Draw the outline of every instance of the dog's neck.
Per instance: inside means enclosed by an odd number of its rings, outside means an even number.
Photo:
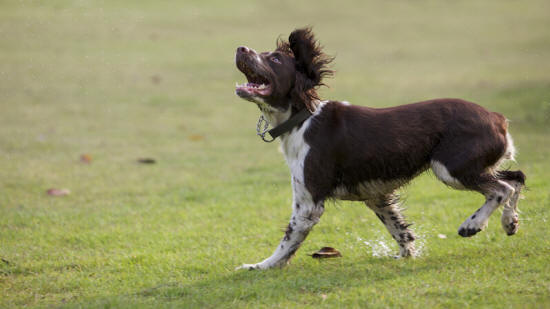
[[[264,117],[272,127],[276,127],[282,123],[288,120],[292,115],[292,108],[290,107],[285,110],[280,110],[268,105],[269,104],[257,104],[260,109]]]
[[[265,120],[270,124],[272,128],[268,133],[275,138],[280,136],[283,146],[286,142],[284,140],[291,136],[295,132],[295,129],[299,129],[304,121],[313,114],[304,106],[302,110],[295,109],[289,101],[288,109],[284,110],[278,109],[262,102],[263,103],[257,103]],[[317,100],[314,105],[316,110],[321,106],[323,102]]]
[[[286,121],[296,114],[301,111],[293,107],[290,101],[288,103],[288,108],[285,110],[278,109],[262,101],[263,102],[255,102],[258,106],[262,113],[264,117],[269,123],[272,127],[276,127],[282,123]],[[313,105],[313,109],[312,114],[318,109],[320,105],[322,105],[323,101],[315,100]],[[305,104],[303,108],[307,108]]]

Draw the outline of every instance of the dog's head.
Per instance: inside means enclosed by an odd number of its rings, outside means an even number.
[[[258,104],[261,109],[271,111],[285,111],[292,107],[298,110],[306,108],[312,112],[316,109],[319,98],[315,88],[323,84],[322,80],[325,76],[332,75],[333,71],[326,67],[333,59],[323,53],[310,28],[296,29],[290,34],[288,42],[279,40],[275,51],[259,53],[247,47],[242,46],[237,48],[236,55],[236,66],[246,77],[249,82],[236,86],[236,94],[242,98]]]

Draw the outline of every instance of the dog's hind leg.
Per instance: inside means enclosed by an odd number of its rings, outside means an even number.
[[[293,210],[290,221],[286,229],[285,234],[279,245],[275,251],[270,257],[259,263],[255,264],[244,264],[236,269],[266,269],[276,267],[283,267],[294,255],[315,224],[319,222],[320,218],[324,211],[324,201],[314,203],[309,193],[304,186],[299,184],[295,186],[294,186]]]
[[[488,224],[489,216],[502,204],[511,206],[506,206],[502,218],[502,223],[505,230],[509,235],[515,233],[517,230],[518,217],[514,206],[517,202],[519,192],[516,193],[516,183],[520,177],[515,174],[520,172],[497,172],[496,175],[491,172],[484,172],[476,173],[472,172],[473,168],[455,168],[455,170],[462,171],[467,171],[459,173],[455,171],[454,175],[450,172],[445,164],[437,160],[431,160],[432,169],[437,178],[449,186],[458,189],[463,189],[477,191],[485,196],[485,203],[473,214],[462,223],[458,230],[459,235],[465,237],[470,237],[476,234],[485,228]]]
[[[504,206],[504,209],[501,218],[501,223],[503,228],[508,235],[512,235],[516,234],[519,227],[519,217],[517,209],[517,205],[520,196],[521,190],[524,187],[526,178],[522,171],[497,171],[497,177],[501,180],[506,182],[514,188],[514,192]]]
[[[401,212],[398,196],[394,194],[387,194],[365,201],[366,205],[375,212],[376,215],[385,226],[392,236],[397,242],[400,248],[400,256],[402,257],[415,256],[415,251],[414,242],[415,238],[414,233],[409,228],[410,224],[407,224]]]
[[[480,180],[483,180],[479,186],[478,192],[484,194],[486,200],[483,206],[476,211],[475,213],[465,220],[459,228],[458,233],[460,236],[469,237],[474,235],[485,228],[487,226],[490,215],[502,204],[506,204],[510,203],[510,199],[515,195],[515,188],[507,182],[500,180],[489,174],[484,174],[480,176]]]

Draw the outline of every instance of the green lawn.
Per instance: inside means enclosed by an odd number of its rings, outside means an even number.
[[[461,308],[465,307],[550,308],[550,175],[550,64],[550,3],[546,1],[261,1],[27,1],[3,0],[0,9],[0,307],[252,307],[346,307]],[[520,201],[521,226],[517,235],[508,238],[502,229],[497,211],[485,231],[467,240],[457,235],[457,227],[484,202],[479,194],[450,190],[427,173],[400,192],[405,198],[406,214],[419,237],[420,257],[413,259],[393,260],[398,248],[374,214],[360,203],[328,203],[326,213],[287,268],[257,272],[233,271],[241,263],[255,263],[270,255],[282,236],[290,214],[291,193],[288,170],[276,144],[264,144],[255,135],[258,108],[234,96],[234,84],[245,79],[234,67],[234,50],[241,44],[265,51],[274,48],[276,38],[305,25],[311,25],[329,54],[336,55],[335,76],[321,92],[323,98],[347,100],[355,104],[382,107],[440,97],[459,97],[476,102],[511,118],[511,131],[519,151],[517,165],[529,176],[524,200]],[[326,245],[342,251],[343,258],[316,262],[308,255]],[[71,194],[57,198],[46,194],[49,188],[68,188]],[[137,158],[155,158],[156,164],[137,164]],[[83,153],[92,156],[88,165],[78,160]]]

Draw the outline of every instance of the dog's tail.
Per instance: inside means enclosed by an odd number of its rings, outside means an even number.
[[[507,170],[503,171],[498,171],[497,174],[497,178],[501,180],[508,181],[516,181],[520,183],[521,185],[525,185],[526,177],[526,175],[520,170],[514,171]]]

